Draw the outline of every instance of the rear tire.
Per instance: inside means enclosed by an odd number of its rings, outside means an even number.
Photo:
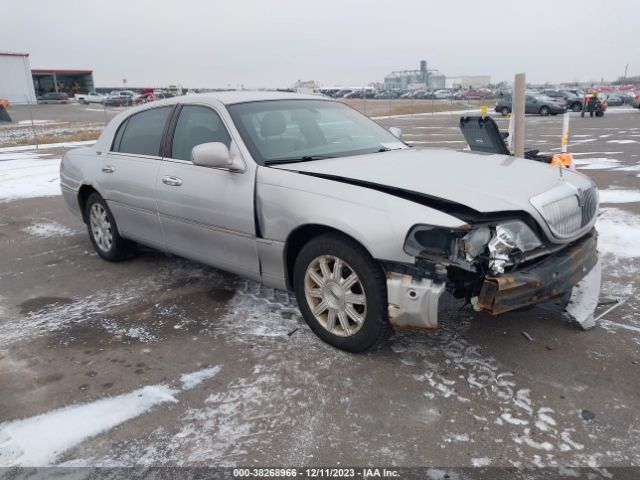
[[[582,106],[581,103],[577,102],[576,102],[572,104],[571,109],[574,112],[579,112],[582,110]]]
[[[85,218],[91,243],[99,256],[105,260],[113,262],[121,261],[130,257],[135,253],[137,247],[136,243],[121,237],[118,231],[115,220],[107,204],[100,194],[94,192],[88,197],[85,207]]]
[[[510,113],[510,109],[507,107],[502,107],[502,109],[500,111],[501,115],[505,117]]]
[[[363,352],[371,348],[381,341],[389,331],[386,279],[382,268],[361,245],[349,238],[337,233],[328,233],[317,237],[310,241],[303,247],[295,261],[293,276],[293,283],[297,301],[305,321],[318,337],[335,348],[356,353]]]

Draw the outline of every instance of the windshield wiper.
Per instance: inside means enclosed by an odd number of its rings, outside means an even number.
[[[306,155],[301,157],[290,158],[267,160],[265,161],[265,165],[278,164],[293,163],[297,163],[309,161],[325,159],[336,158],[337,157],[326,155]]]

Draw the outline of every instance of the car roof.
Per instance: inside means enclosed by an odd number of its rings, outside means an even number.
[[[180,103],[196,101],[217,101],[227,105],[241,103],[258,101],[281,100],[293,100],[300,99],[333,101],[321,95],[312,95],[289,92],[269,91],[224,91],[222,92],[216,92],[197,94],[192,94],[175,97],[171,99],[164,100],[167,104],[174,103]]]

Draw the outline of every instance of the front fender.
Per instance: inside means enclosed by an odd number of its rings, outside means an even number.
[[[262,167],[258,169],[256,191],[256,217],[263,238],[285,242],[291,232],[304,225],[313,224],[330,227],[349,235],[363,245],[374,258],[402,262],[413,262],[413,258],[402,251],[405,237],[412,226],[419,223],[455,228],[465,224],[461,220],[428,207],[372,189],[283,170]]]

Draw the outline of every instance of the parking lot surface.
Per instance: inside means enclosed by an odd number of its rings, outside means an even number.
[[[302,320],[292,295],[182,259],[144,248],[130,261],[114,264],[103,262],[92,250],[83,223],[66,211],[57,187],[59,158],[66,148],[0,150],[0,465],[304,465],[388,465],[448,468],[475,466],[590,466],[605,476],[607,467],[640,465],[640,303],[635,294],[640,283],[640,112],[627,108],[611,109],[604,118],[582,118],[572,113],[570,147],[581,171],[593,177],[601,190],[601,210],[598,225],[604,274],[599,314],[624,300],[588,332],[541,308],[494,317],[474,311],[454,300],[443,301],[437,333],[398,332],[376,350],[360,356],[341,352],[320,342]],[[424,114],[380,119],[381,125],[402,127],[404,139],[417,147],[462,149],[467,146],[457,127],[459,114]],[[527,146],[551,152],[560,148],[562,117],[527,117]],[[47,427],[60,433],[42,439]],[[496,118],[503,130],[507,119]]]

